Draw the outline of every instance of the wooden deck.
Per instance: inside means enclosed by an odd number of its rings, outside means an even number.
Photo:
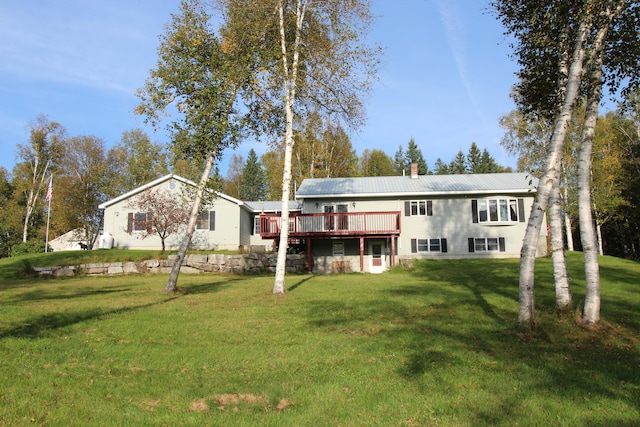
[[[292,213],[289,219],[289,238],[323,238],[340,237],[387,236],[400,234],[401,214],[398,210],[393,212],[361,212],[339,213],[322,213],[306,214]],[[261,214],[260,219],[260,233],[263,238],[277,238],[280,234],[280,215],[268,214]]]

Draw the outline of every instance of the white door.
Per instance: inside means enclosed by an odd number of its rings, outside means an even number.
[[[369,258],[369,273],[383,273],[386,269],[386,258],[384,252],[384,241],[371,241],[368,246],[369,246],[368,256]]]

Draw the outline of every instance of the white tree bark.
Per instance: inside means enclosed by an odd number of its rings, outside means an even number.
[[[580,84],[582,80],[583,63],[586,51],[586,44],[587,36],[592,24],[591,19],[584,19],[580,24],[573,51],[566,87],[565,95],[561,109],[555,122],[546,163],[546,172],[539,182],[537,193],[537,198],[533,203],[523,242],[521,253],[519,284],[519,309],[518,320],[520,325],[531,329],[535,327],[534,270],[539,232],[551,191],[557,179],[557,170],[562,153],[568,126],[571,119]]]
[[[560,192],[560,181],[556,175],[556,183],[551,191],[550,198],[550,210],[549,208],[551,242],[552,260],[554,272],[554,276],[556,299],[556,306],[561,309],[566,308],[571,306],[572,299],[570,289],[570,285],[564,248],[563,230],[562,223],[562,210]]]
[[[301,32],[308,1],[296,0],[296,31],[291,53],[293,57],[290,65],[288,58],[288,49],[285,31],[284,6],[282,0],[278,0],[281,50],[283,67],[286,122],[285,127],[285,154],[282,187],[282,206],[280,224],[280,234],[277,257],[273,294],[284,294],[285,290],[286,257],[288,248],[289,226],[289,204],[291,181],[292,154],[294,145],[293,128],[295,113],[297,74],[299,58],[299,49],[301,41]]]
[[[203,198],[214,162],[215,158],[216,152],[211,152],[208,157],[197,189],[190,215],[185,237],[181,243],[176,259],[174,263],[166,286],[164,292],[175,292],[177,289],[177,282],[181,267],[184,260],[194,232],[198,215]]]

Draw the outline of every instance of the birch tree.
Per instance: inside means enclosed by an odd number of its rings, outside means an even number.
[[[265,101],[281,107],[284,136],[284,162],[282,182],[282,203],[277,261],[273,292],[277,294],[285,293],[284,281],[288,241],[289,203],[292,181],[291,170],[294,141],[294,125],[296,117],[304,117],[307,111],[320,111],[353,126],[359,126],[363,120],[363,96],[369,91],[377,70],[379,49],[368,47],[364,40],[372,21],[369,0],[337,0],[331,1],[309,0],[272,0],[252,1],[228,0],[223,2],[226,8],[226,34],[237,43],[248,40],[263,47],[262,72],[258,75],[263,83],[262,90],[256,92],[256,97],[264,97]]]
[[[26,201],[26,206],[22,232],[22,241],[26,242],[29,235],[28,231],[31,216],[49,181],[49,177],[58,159],[65,140],[65,130],[58,122],[50,122],[46,116],[40,115],[29,125],[29,144],[22,145],[18,143],[18,156],[24,163],[27,176],[25,175],[26,185],[23,190]]]
[[[593,81],[583,81],[584,72],[592,74],[593,59],[604,53],[610,54],[615,45],[629,45],[633,60],[612,55],[609,64],[609,84],[616,88],[622,77],[635,84],[638,78],[629,69],[629,62],[637,64],[637,37],[638,5],[636,1],[620,0],[570,2],[534,1],[519,2],[505,1],[492,2],[509,33],[516,37],[516,55],[521,63],[520,82],[517,91],[520,100],[519,104],[524,110],[545,111],[554,117],[554,126],[545,166],[545,171],[538,188],[538,198],[533,206],[523,244],[520,274],[520,298],[519,321],[522,326],[533,327],[535,323],[534,311],[533,274],[538,230],[552,190],[557,181],[559,160],[574,106],[582,84],[589,90],[594,90]],[[606,46],[602,42],[610,27],[618,30],[616,36],[611,38]],[[569,45],[564,40],[574,40],[573,47],[570,51],[565,50]],[[585,258],[585,262],[597,263],[597,258]],[[558,110],[553,105],[562,105]],[[550,88],[555,84],[556,90]]]
[[[166,27],[166,33],[160,38],[159,59],[144,86],[137,94],[141,101],[135,112],[145,115],[147,121],[155,125],[167,117],[168,112],[176,114],[177,118],[168,124],[167,128],[172,137],[172,149],[175,157],[189,159],[195,164],[204,165],[194,198],[186,231],[179,248],[165,291],[176,292],[179,272],[192,238],[201,204],[205,196],[212,193],[207,191],[210,177],[214,164],[225,148],[236,145],[244,133],[251,110],[245,111],[239,107],[241,91],[247,83],[251,68],[245,60],[245,52],[236,45],[216,35],[212,27],[212,17],[204,4],[197,0],[186,0],[181,3],[180,13],[173,15],[171,21]]]

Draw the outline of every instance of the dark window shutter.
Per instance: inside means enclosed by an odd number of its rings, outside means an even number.
[[[448,251],[447,246],[447,239],[445,238],[441,238],[441,252],[446,253]]]
[[[411,239],[411,252],[413,253],[417,253],[417,239]]]
[[[432,202],[433,201],[429,200],[425,203],[427,203],[427,216],[432,216],[433,214],[432,206]]]
[[[471,200],[472,216],[472,222],[474,223],[478,223],[478,204],[477,200],[473,199],[475,200]]]
[[[134,213],[130,212],[129,214],[128,212],[127,225],[127,233],[132,233],[133,229],[134,217]]]
[[[147,214],[146,212],[145,224],[147,232],[150,233],[152,232],[153,224],[152,218],[152,214],[148,212]]]
[[[251,232],[250,233],[251,235],[255,235],[255,222],[256,216],[254,215],[255,216],[251,216],[251,223],[250,228]]]
[[[410,216],[411,214],[410,201],[405,201],[405,216]]]
[[[525,222],[525,217],[524,200],[521,198],[519,198],[518,201],[518,211],[519,222]]]
[[[501,237],[499,239],[499,249],[501,252],[505,252],[506,251],[505,238]]]
[[[215,211],[210,211],[209,214],[209,230],[211,231],[215,231]]]
[[[475,252],[474,238],[468,238],[468,248],[469,252]]]

